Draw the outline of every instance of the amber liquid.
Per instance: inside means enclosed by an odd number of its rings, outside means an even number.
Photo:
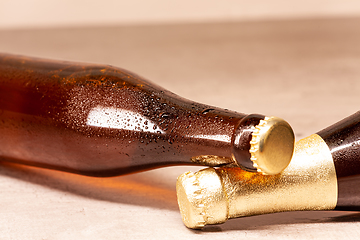
[[[236,157],[246,170],[255,170],[249,160],[250,156],[248,152],[252,126],[257,124],[264,116],[256,115],[247,116],[243,114],[193,102],[182,98],[126,70],[109,66],[44,60],[19,56],[0,54],[0,160],[8,161],[93,176],[112,176],[159,167],[180,164],[191,164],[190,159],[197,156],[212,155],[230,159]]]

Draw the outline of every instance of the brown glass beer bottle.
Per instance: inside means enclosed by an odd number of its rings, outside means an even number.
[[[159,167],[180,164],[202,164],[212,166],[239,166],[248,171],[261,171],[268,174],[274,174],[283,170],[288,164],[293,153],[294,135],[289,125],[284,121],[278,118],[254,114],[248,115],[193,102],[180,97],[128,71],[110,66],[39,59],[0,53],[0,160],[94,176],[114,176]]]

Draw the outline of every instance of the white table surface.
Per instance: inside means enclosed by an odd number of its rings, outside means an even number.
[[[42,57],[109,64],[130,70],[184,97],[200,102],[247,113],[259,113],[285,118],[293,127],[298,140],[324,128],[359,110],[360,100],[360,18],[344,19],[292,20],[285,21],[148,26],[121,26],[65,29],[13,30],[0,31],[0,51]],[[301,212],[281,213],[228,220],[225,224],[205,227],[202,231],[187,229],[182,223],[177,204],[175,186],[177,176],[186,171],[200,168],[183,166],[159,169],[130,175],[111,178],[94,178],[0,162],[0,239],[249,239],[360,239],[360,212]]]

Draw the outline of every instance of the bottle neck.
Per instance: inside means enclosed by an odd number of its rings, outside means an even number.
[[[263,214],[287,211],[314,210],[329,210],[335,208],[337,201],[337,184],[334,164],[328,147],[320,136],[314,134],[296,143],[294,156],[288,167],[281,173],[274,175],[264,175],[260,173],[252,173],[233,167],[209,168],[201,170],[195,173],[189,172],[182,174],[177,180],[177,192],[179,207],[184,223],[191,228],[200,228],[207,224],[217,224],[225,222],[228,218],[232,218]]]

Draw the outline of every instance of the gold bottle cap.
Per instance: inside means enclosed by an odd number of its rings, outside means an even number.
[[[260,172],[267,175],[271,175],[278,174],[287,167],[291,160],[294,151],[295,137],[291,127],[285,120],[275,117],[265,117],[255,128],[252,134],[250,153],[255,168]]]
[[[195,173],[187,172],[178,177],[176,186],[178,203],[184,224],[189,228],[198,229],[203,227],[207,224],[217,224],[225,222],[228,217],[228,206],[226,194],[223,188],[221,180],[219,176],[213,168],[207,168]]]

